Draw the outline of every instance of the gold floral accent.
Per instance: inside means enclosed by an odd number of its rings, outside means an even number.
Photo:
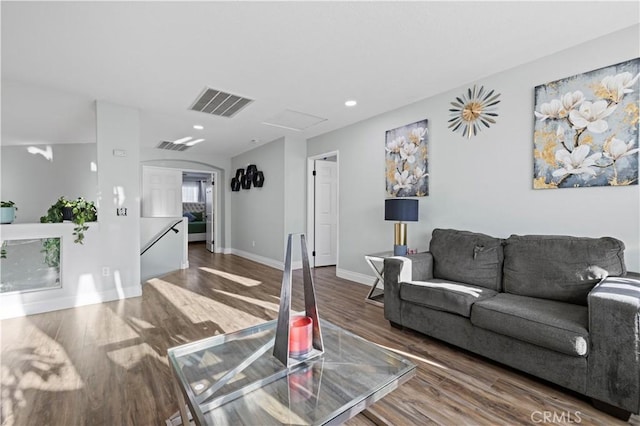
[[[614,101],[616,98],[614,94],[612,93],[605,87],[599,82],[595,83],[593,83],[589,85],[588,86],[598,98],[610,101]]]
[[[593,146],[594,144],[594,139],[592,135],[590,134],[584,134],[582,139],[581,139],[579,144],[582,145],[586,145]]]
[[[386,163],[387,167],[386,168],[387,173],[386,176],[388,181],[395,181],[395,171],[396,163],[392,160],[387,160]]]
[[[541,159],[550,166],[555,167],[557,166],[557,162],[555,158],[555,152],[559,147],[556,140],[556,132],[551,132],[537,131],[533,133],[536,141],[536,145],[543,145],[542,150],[534,149],[534,154],[535,158]]]
[[[624,120],[624,122],[632,126],[638,125],[640,122],[640,111],[638,105],[634,103],[631,103],[626,106],[624,110],[627,115]]]
[[[534,178],[534,189],[555,189],[557,188],[557,184],[553,182],[547,183],[545,182],[545,178],[543,177],[539,177],[541,178]]]

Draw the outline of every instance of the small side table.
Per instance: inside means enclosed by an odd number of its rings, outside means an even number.
[[[365,260],[376,276],[376,279],[372,285],[370,290],[364,301],[378,306],[383,306],[384,295],[384,291],[374,294],[379,283],[384,282],[384,259],[390,257],[394,256],[393,251],[388,251],[386,252],[382,252],[364,255]]]

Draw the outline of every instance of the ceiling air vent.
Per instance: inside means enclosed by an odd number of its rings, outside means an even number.
[[[155,148],[162,149],[176,151],[183,151],[188,149],[192,146],[188,146],[184,144],[175,144],[174,142],[166,141],[161,141]]]
[[[210,114],[229,118],[233,116],[252,102],[254,100],[235,95],[209,88],[205,88],[201,94],[192,105],[189,109]]]

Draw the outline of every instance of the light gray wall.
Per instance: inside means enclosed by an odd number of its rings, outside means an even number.
[[[228,182],[235,175],[235,171],[240,168],[246,169],[247,165],[254,164],[264,173],[265,181],[263,188],[242,189],[237,192],[231,192],[230,197],[231,204],[232,242],[231,247],[235,250],[282,262],[284,258],[283,251],[283,238],[285,231],[284,221],[285,213],[285,173],[284,169],[285,153],[285,138],[281,138],[232,158]]]
[[[384,145],[385,131],[426,118],[429,122],[429,163],[430,179],[429,196],[420,198],[420,222],[408,224],[408,243],[410,248],[427,249],[433,228],[457,228],[487,233],[499,237],[507,237],[511,234],[557,234],[598,237],[607,235],[621,239],[626,245],[626,263],[630,270],[640,271],[640,186],[541,190],[532,190],[533,160],[534,86],[638,57],[640,52],[638,35],[640,27],[635,26],[487,78],[375,117],[345,128],[310,139],[307,148],[309,156],[339,150],[339,270],[372,275],[362,256],[367,253],[392,249],[394,224],[384,221],[385,176]],[[497,124],[469,140],[447,129],[449,103],[474,83],[502,93]]]
[[[100,229],[101,257],[92,261],[101,263],[102,267],[110,267],[110,276],[103,278],[105,287],[117,290],[120,295],[129,293],[137,295],[141,295],[140,270],[140,172],[139,167],[140,159],[139,138],[140,132],[139,113],[138,109],[117,105],[102,101],[97,101],[98,178],[98,184],[101,197],[98,203]],[[116,216],[116,208],[127,208],[127,216]],[[126,157],[114,156],[114,150],[126,150]]]
[[[15,223],[38,223],[40,217],[46,215],[47,210],[61,195],[73,200],[80,196],[91,201],[96,201],[98,189],[97,182],[97,149],[95,143],[77,144],[25,145],[2,146],[1,183],[2,200],[13,200],[18,207],[17,215]],[[40,154],[31,154],[26,150],[30,147],[52,153],[50,161]]]
[[[284,234],[285,240],[289,234],[306,233],[306,183],[305,179],[306,173],[306,140],[303,138],[286,136],[285,141],[284,163],[285,177],[285,199],[284,222]],[[292,260],[296,261],[301,259],[299,242],[292,245]],[[310,257],[312,253],[308,253]]]
[[[306,168],[306,141],[300,137],[286,136],[232,158],[229,181],[235,175],[235,171],[253,163],[265,174],[265,185],[261,188],[253,188],[231,193],[232,248],[239,254],[275,267],[282,267],[287,238],[290,233],[297,234],[305,232],[306,212],[305,172]],[[301,259],[299,239],[295,239],[292,248],[292,261],[297,262]],[[300,265],[293,263],[294,269]]]

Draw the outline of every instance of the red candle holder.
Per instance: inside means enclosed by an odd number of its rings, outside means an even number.
[[[312,347],[312,339],[313,323],[312,318],[305,316],[293,316],[290,321],[289,344],[289,352],[291,357],[299,357],[308,354]]]

